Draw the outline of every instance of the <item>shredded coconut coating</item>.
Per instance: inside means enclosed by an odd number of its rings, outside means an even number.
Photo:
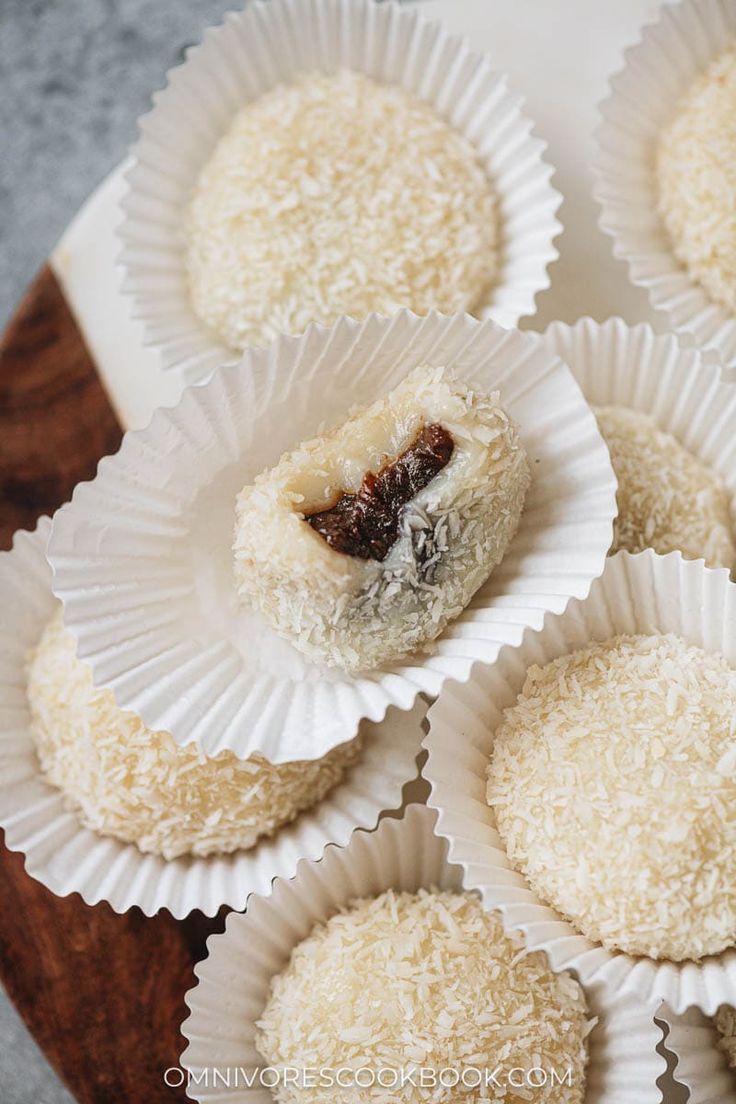
[[[721,1037],[718,1042],[718,1048],[725,1054],[729,1067],[736,1070],[736,1011],[728,1005],[723,1005],[718,1011],[714,1020],[716,1028]]]
[[[535,891],[591,940],[611,949],[678,962],[720,952],[736,942],[736,673],[721,655],[708,653],[672,636],[619,636],[531,668],[515,705],[507,710],[494,738],[486,794],[513,867],[525,874]]]
[[[46,628],[29,661],[28,688],[32,733],[43,773],[49,782],[61,790],[85,827],[171,859],[184,854],[203,856],[248,848],[294,818],[302,810],[316,803],[337,783],[359,754],[359,740],[336,747],[321,760],[273,765],[258,755],[242,761],[228,751],[208,759],[195,746],[179,747],[168,733],[151,731],[134,714],[118,709],[111,691],[94,688],[90,667],[77,659],[75,639],[64,627],[60,607]]]
[[[444,121],[434,109],[400,87],[378,84],[360,73],[345,70],[333,75],[304,74],[292,85],[280,85],[240,110],[200,174],[185,219],[186,259],[191,299],[196,315],[233,349],[270,342],[280,332],[300,333],[313,321],[331,325],[343,313],[360,319],[373,311],[389,315],[406,306],[418,313],[472,311],[492,286],[497,270],[497,214],[494,190],[472,144]]]
[[[271,1067],[362,1068],[389,1071],[499,1069],[495,1086],[428,1087],[408,1083],[392,1091],[382,1086],[317,1088],[280,1084],[274,1094],[279,1104],[361,1104],[379,1100],[383,1104],[450,1104],[461,1099],[468,1104],[483,1100],[533,1101],[537,1104],[581,1104],[585,1096],[586,1037],[591,1027],[581,986],[567,973],[553,974],[541,953],[525,954],[519,935],[505,935],[497,915],[484,912],[478,899],[470,894],[419,890],[417,894],[389,891],[376,898],[358,900],[317,928],[294,949],[288,967],[273,979],[270,998],[257,1025],[256,1048]],[[527,1071],[534,1067],[570,1075],[570,1084],[549,1083],[536,1089],[512,1087],[508,1073],[515,1067]]]
[[[677,105],[671,121],[661,134],[657,158],[657,175],[659,191],[659,211],[672,242],[675,254],[693,279],[713,301],[736,313],[736,48],[732,47],[716,58],[702,75],[696,79]]]
[[[650,547],[661,554],[679,550],[688,559],[704,559],[707,566],[733,568],[736,563],[736,550],[733,539],[730,496],[721,478],[686,449],[671,435],[660,430],[649,415],[623,407],[609,406],[594,409],[599,427],[608,447],[618,483],[617,499],[618,515],[614,523],[614,541],[610,553],[623,549],[635,553]]]
[[[409,654],[436,637],[463,609],[503,556],[518,526],[530,480],[529,465],[515,425],[498,404],[498,394],[484,395],[456,383],[443,368],[416,368],[389,395],[349,418],[343,425],[286,453],[274,468],[260,475],[238,495],[234,541],[235,577],[240,600],[260,610],[276,631],[316,662],[351,670],[367,669]],[[453,436],[454,450],[449,463],[403,509],[399,538],[383,561],[364,560],[334,551],[303,517],[333,505],[342,493],[356,493],[366,472],[375,472],[410,446],[425,424],[439,423]]]

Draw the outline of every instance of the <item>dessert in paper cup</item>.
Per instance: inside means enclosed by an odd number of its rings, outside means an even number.
[[[568,365],[597,416],[601,430],[608,445],[618,481],[618,508],[612,551],[639,552],[649,547],[661,554],[679,550],[688,559],[704,559],[707,567],[736,567],[736,542],[733,506],[736,493],[736,388],[723,380],[721,368],[705,364],[698,350],[682,348],[674,336],[656,334],[645,324],[632,327],[616,317],[601,324],[585,317],[573,325],[552,322],[543,336],[546,343]]]
[[[658,21],[644,28],[639,43],[626,51],[624,68],[611,79],[609,97],[602,105],[594,167],[595,194],[601,208],[600,227],[612,237],[615,255],[627,261],[632,282],[647,289],[652,305],[666,313],[670,328],[715,354],[729,367],[736,365],[735,233],[731,201],[734,185],[736,74],[736,4],[731,0],[688,0],[662,6]]]
[[[585,984],[651,1001],[665,1000],[678,1012],[691,1005],[709,1011],[736,997],[736,913],[732,892],[734,855],[731,792],[734,786],[732,722],[736,689],[736,592],[725,569],[706,569],[702,562],[647,551],[634,555],[621,551],[611,558],[585,601],[572,601],[563,615],[547,618],[542,631],[528,631],[520,647],[503,649],[494,665],[476,668],[467,684],[448,687],[430,710],[425,774],[432,787],[429,803],[439,810],[438,830],[450,840],[450,860],[463,864],[467,884],[481,890],[486,907],[501,910],[507,930],[521,929],[528,948],[545,951],[554,969],[569,969]]]
[[[144,324],[147,341],[160,350],[163,363],[195,382],[251,345],[265,345],[280,333],[302,333],[309,322],[331,325],[341,314],[362,318],[372,312],[390,315],[403,306],[418,313],[467,311],[511,327],[534,310],[535,294],[549,286],[547,267],[558,255],[553,242],[561,227],[554,215],[562,198],[550,184],[551,170],[518,98],[485,58],[414,9],[362,0],[257,0],[211,29],[175,70],[140,124],[141,135],[133,150],[121,228],[124,287]]]
[[[56,595],[64,602],[66,622],[98,684],[113,688],[119,707],[136,712],[151,729],[167,731],[181,745],[195,741],[207,755],[229,748],[242,758],[260,752],[272,763],[314,759],[353,737],[361,719],[380,720],[391,705],[407,710],[420,693],[437,694],[447,678],[466,679],[475,661],[492,661],[503,643],[520,641],[525,624],[541,625],[545,611],[561,611],[571,596],[584,596],[603,566],[611,538],[616,488],[607,450],[580,390],[563,364],[536,339],[464,316],[417,316],[401,311],[392,319],[342,320],[330,330],[312,326],[301,338],[285,336],[186,392],[177,407],[157,411],[148,429],[127,434],[118,455],[102,460],[95,481],[77,486],[71,504],[57,512],[49,545]]]
[[[517,934],[505,934],[496,916],[484,912],[476,894],[464,892],[460,869],[447,861],[447,844],[433,833],[435,815],[424,806],[410,805],[401,820],[384,819],[373,833],[355,832],[347,849],[328,848],[320,864],[302,862],[294,879],[277,881],[269,898],[251,896],[246,913],[228,917],[225,933],[208,940],[208,957],[195,968],[198,984],[185,998],[191,1013],[181,1028],[189,1044],[181,1059],[191,1097],[200,1101],[373,1101],[396,1097],[407,1102],[513,1098],[570,1104],[645,1104],[662,1099],[655,1082],[666,1066],[655,1047],[662,1038],[650,1008],[629,1000],[616,1004],[587,993],[569,975],[552,973],[542,955],[518,953],[522,945]],[[331,1071],[343,1085],[316,1082]],[[391,1091],[391,1078],[402,1078],[400,1089]],[[477,1088],[488,1072],[495,1079]]]
[[[697,1009],[692,1008],[678,1016],[665,1006],[656,1015],[668,1025],[665,1046],[676,1058],[672,1077],[688,1091],[688,1104],[736,1104],[736,1074],[723,1036],[716,1025],[719,1017],[731,1016],[730,1029],[733,1034],[733,1010],[724,1007],[715,1018],[705,1016]],[[733,1049],[733,1038],[731,1034],[730,1045]]]
[[[179,749],[167,734],[149,731],[135,718],[118,710],[109,691],[94,690],[88,669],[76,659],[73,639],[63,630],[45,551],[51,521],[43,518],[34,533],[18,532],[11,552],[0,554],[0,643],[3,707],[0,719],[0,819],[8,849],[24,853],[27,872],[61,897],[77,891],[89,905],[104,900],[120,913],[137,904],[149,916],[164,908],[179,919],[196,909],[213,916],[221,906],[243,907],[250,892],[268,893],[274,875],[292,876],[301,857],[318,859],[327,843],[345,844],[356,827],[373,828],[381,812],[400,806],[403,785],[416,777],[424,707],[420,702],[410,714],[393,711],[381,725],[363,725],[358,740],[337,749],[332,758],[271,768],[261,760],[237,761],[230,754],[208,761],[194,749]]]

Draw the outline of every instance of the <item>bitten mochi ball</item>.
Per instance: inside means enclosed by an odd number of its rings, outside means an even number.
[[[673,436],[660,430],[649,415],[620,406],[594,408],[600,430],[607,444],[618,483],[617,498],[618,513],[614,523],[614,540],[611,553],[622,549],[635,553],[650,547],[660,554],[679,551],[688,559],[704,559],[707,566],[733,568],[736,564],[736,549],[734,545],[730,496],[721,478],[680,444]]]
[[[590,1023],[582,989],[568,973],[552,973],[542,953],[525,954],[519,934],[505,935],[498,916],[484,911],[478,899],[470,894],[421,890],[415,894],[390,890],[377,898],[356,900],[297,945],[285,970],[273,979],[270,996],[257,1026],[256,1047],[269,1067],[361,1070],[358,1084],[311,1087],[283,1082],[273,1092],[280,1104],[367,1104],[397,1100],[404,1104],[500,1101],[542,1104],[583,1104]],[[401,1088],[389,1090],[390,1079],[414,1073],[414,1080],[405,1079]],[[545,1071],[546,1083],[537,1071],[533,1084],[523,1079],[533,1069]],[[429,1083],[432,1070],[437,1078],[444,1071],[447,1085]],[[465,1079],[456,1087],[451,1083],[452,1075]],[[486,1070],[495,1073],[495,1082],[486,1079]]]
[[[94,688],[90,667],[77,659],[75,639],[64,627],[60,607],[49,623],[29,661],[28,690],[32,733],[43,774],[64,793],[85,827],[171,859],[186,854],[201,856],[251,848],[261,837],[268,836],[326,795],[360,754],[358,739],[335,748],[322,759],[273,765],[258,755],[242,761],[227,751],[208,759],[195,746],[179,747],[168,733],[149,730],[137,716],[117,708],[112,691]]]
[[[590,940],[632,954],[679,961],[717,954],[736,943],[736,673],[722,655],[708,653],[673,635],[616,637],[531,668],[515,705],[507,709],[496,732],[488,772],[487,797],[512,865],[526,876],[533,889]]]
[[[237,499],[234,550],[236,587],[241,601],[261,611],[275,630],[316,662],[351,670],[368,669],[409,654],[436,637],[460,613],[505,554],[519,524],[530,479],[529,463],[515,424],[500,406],[498,393],[484,394],[459,383],[442,367],[416,368],[388,395],[352,416],[341,426],[298,447],[244,488]]]
[[[694,82],[674,108],[672,119],[662,132],[657,153],[657,176],[659,192],[659,210],[677,258],[710,299],[736,314],[736,46],[716,58]]]
[[[494,189],[472,144],[432,108],[399,86],[378,84],[361,73],[346,70],[333,74],[308,73],[289,85],[279,85],[239,111],[200,174],[186,214],[184,232],[189,289],[195,314],[233,350],[268,343],[281,332],[301,333],[311,321],[330,325],[343,313],[360,319],[373,311],[388,315],[405,306],[418,313],[472,311],[487,295],[497,275],[497,205]]]

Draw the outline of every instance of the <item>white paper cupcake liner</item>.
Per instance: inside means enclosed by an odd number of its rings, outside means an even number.
[[[720,355],[724,363],[736,368],[736,317],[710,299],[675,257],[668,234],[657,212],[658,193],[655,168],[655,149],[661,129],[668,121],[680,96],[711,61],[736,38],[736,3],[732,0],[686,0],[678,4],[663,4],[658,22],[644,27],[640,42],[625,52],[625,67],[610,80],[610,97],[600,106],[602,121],[597,132],[597,151],[594,163],[595,195],[601,207],[600,227],[613,238],[614,255],[627,261],[632,282],[647,289],[652,306],[665,312],[671,329],[690,336],[697,344]]]
[[[435,815],[422,806],[408,806],[401,820],[385,819],[373,833],[355,832],[347,849],[328,848],[321,863],[301,863],[295,879],[276,882],[270,898],[251,897],[246,914],[230,914],[224,934],[208,939],[208,957],[194,969],[199,983],[185,997],[190,1012],[181,1029],[189,1044],[181,1059],[182,1068],[193,1075],[187,1092],[194,1100],[268,1104],[274,1097],[261,1087],[243,1088],[215,1086],[214,1070],[229,1071],[264,1066],[254,1046],[255,1023],[266,1004],[272,977],[284,968],[295,945],[353,898],[377,895],[391,887],[412,892],[421,887],[462,890],[461,869],[448,863],[446,842],[433,834]],[[665,1069],[664,1059],[655,1051],[662,1034],[654,1022],[652,1009],[630,1000],[610,1004],[589,993],[589,1008],[600,1020],[591,1035],[585,1104],[661,1104],[661,1094],[655,1082]]]
[[[51,570],[44,555],[51,522],[44,517],[34,533],[18,532],[12,552],[0,554],[0,821],[8,849],[24,853],[27,872],[60,897],[77,891],[89,905],[105,899],[117,913],[137,905],[149,916],[164,908],[180,919],[196,909],[212,917],[223,904],[242,909],[250,892],[267,893],[273,876],[291,877],[300,858],[318,859],[327,843],[345,844],[356,827],[372,828],[382,811],[400,806],[403,785],[416,777],[425,706],[420,701],[409,715],[393,711],[381,725],[365,725],[365,748],[360,760],[319,804],[250,850],[204,858],[182,857],[170,861],[82,827],[75,813],[67,808],[61,791],[46,782],[40,769],[30,733],[26,685],[26,656],[39,638],[57,603],[51,592]]]
[[[615,478],[594,418],[569,372],[537,339],[463,316],[416,316],[403,310],[390,321],[374,315],[361,324],[344,318],[330,330],[312,326],[302,338],[283,337],[266,349],[248,351],[238,366],[222,368],[207,384],[187,390],[177,408],[157,411],[148,429],[127,434],[118,455],[102,460],[95,481],[77,486],[71,503],[56,515],[49,545],[56,594],[64,601],[67,625],[79,641],[79,655],[91,664],[96,682],[113,688],[120,706],[138,713],[151,728],[167,730],[181,745],[195,740],[210,755],[227,747],[243,758],[260,751],[272,762],[318,757],[353,735],[361,718],[379,721],[390,704],[409,709],[419,692],[437,694],[447,678],[467,679],[474,661],[492,661],[503,643],[519,641],[525,624],[541,625],[546,610],[562,611],[571,595],[583,597],[605,563],[615,509]],[[370,402],[392,389],[414,366],[447,364],[459,378],[490,391],[499,388],[502,405],[518,423],[534,476],[519,529],[504,559],[466,609],[426,653],[355,676],[314,665],[267,627],[260,615],[237,609],[231,551],[236,492],[289,448],[345,417],[350,407]]]
[[[618,317],[599,323],[590,318],[582,318],[573,325],[554,321],[546,331],[543,339],[571,370],[589,403],[593,405],[621,405],[650,415],[661,430],[671,434],[687,449],[722,478],[732,499],[736,493],[736,386],[724,381],[721,367],[704,363],[702,355],[696,349],[683,349],[673,335],[656,335],[648,324],[630,326]]]
[[[543,158],[545,143],[531,136],[532,125],[522,112],[522,100],[508,90],[506,77],[495,73],[487,59],[412,8],[363,0],[252,0],[243,11],[229,14],[222,25],[206,31],[202,44],[188,52],[186,62],[170,72],[166,89],[154,96],[154,109],[140,121],[141,137],[133,149],[122,223],[124,288],[132,297],[134,314],[144,322],[147,343],[159,348],[165,367],[178,367],[188,380],[201,380],[209,371],[238,356],[201,323],[191,309],[185,277],[182,215],[199,173],[236,111],[280,82],[290,82],[299,73],[316,69],[331,72],[343,67],[361,71],[381,82],[399,84],[434,106],[446,120],[474,144],[499,197],[501,265],[496,284],[477,313],[510,327],[534,310],[535,295],[550,285],[546,267],[559,255],[552,243],[562,228],[554,215],[562,198],[549,182],[553,171]]]
[[[495,731],[504,709],[515,702],[531,663],[541,665],[590,643],[620,634],[676,633],[692,644],[722,653],[731,664],[736,664],[736,592],[726,569],[706,569],[701,561],[685,561],[678,552],[661,557],[648,550],[633,556],[622,551],[609,559],[603,576],[595,582],[587,600],[571,602],[563,616],[547,618],[542,631],[527,633],[520,648],[504,648],[493,667],[477,667],[467,684],[449,686],[427,714],[430,728],[424,744],[429,754],[423,773],[431,785],[429,804],[439,810],[438,830],[450,840],[450,859],[463,865],[468,885],[481,890],[486,907],[500,910],[508,929],[521,929],[530,949],[544,949],[554,969],[571,969],[585,985],[599,986],[614,995],[631,994],[650,1003],[665,1000],[677,1013],[692,1005],[711,1013],[722,1003],[736,1003],[736,950],[695,962],[669,963],[607,950],[585,939],[574,926],[541,901],[522,875],[511,868],[486,801],[486,770]]]
[[[690,1009],[678,1017],[665,1006],[656,1015],[666,1023],[668,1031],[665,1042],[666,1048],[674,1055],[675,1061],[673,1076],[688,1092],[687,1104],[736,1104],[736,1073],[728,1067],[726,1056],[718,1048],[719,1035],[711,1018],[705,1016],[697,1009]]]

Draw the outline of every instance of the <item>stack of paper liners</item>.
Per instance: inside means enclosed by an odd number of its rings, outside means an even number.
[[[482,395],[456,383],[440,368],[417,368],[386,397],[354,415],[340,427],[295,449],[238,496],[234,551],[237,586],[242,599],[261,610],[273,627],[312,659],[350,670],[373,667],[407,654],[434,638],[460,613],[503,556],[518,526],[531,477],[526,455],[513,423],[498,405],[498,394]],[[305,522],[305,517],[332,508],[343,494],[357,495],[367,472],[375,473],[410,448],[428,425],[439,425],[451,435],[453,448],[448,462],[403,506],[397,538],[383,559],[365,558],[334,550],[322,535]]]

